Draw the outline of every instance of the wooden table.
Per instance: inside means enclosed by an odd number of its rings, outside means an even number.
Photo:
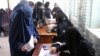
[[[41,47],[42,49],[44,45],[48,46],[50,49],[51,45],[52,44],[37,44],[32,55],[33,56],[39,56],[39,54],[41,50]],[[60,55],[56,54],[54,55],[58,56]]]
[[[52,41],[53,36],[56,36],[58,34],[54,32],[47,33],[49,32],[46,32],[46,26],[43,27],[38,29],[38,30],[40,37],[39,43],[51,43]]]

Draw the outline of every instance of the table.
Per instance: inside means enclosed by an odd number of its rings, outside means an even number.
[[[38,29],[38,31],[40,36],[39,43],[51,43],[52,41],[53,36],[56,36],[58,34],[54,32],[47,33],[49,32],[46,32],[46,26],[43,27]]]
[[[39,55],[41,48],[43,48],[44,45],[48,46],[50,49],[51,44],[37,44],[35,47],[34,51],[32,55],[33,56],[39,56]],[[58,56],[60,55],[56,54],[54,55]]]

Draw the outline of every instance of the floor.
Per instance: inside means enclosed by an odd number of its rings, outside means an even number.
[[[10,56],[10,52],[9,47],[8,37],[2,37],[4,36],[0,37],[0,56]]]

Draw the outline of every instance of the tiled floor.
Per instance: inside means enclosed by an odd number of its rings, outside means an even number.
[[[10,56],[9,46],[8,37],[0,37],[0,56]]]

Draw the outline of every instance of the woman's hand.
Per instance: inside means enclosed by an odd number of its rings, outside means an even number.
[[[21,48],[21,51],[24,52],[27,50],[26,44],[25,46],[24,44]]]
[[[34,43],[37,43],[38,41],[35,37],[34,39]]]
[[[55,47],[51,47],[50,53],[54,54],[57,53],[57,48]]]
[[[55,13],[57,12],[53,12],[53,15],[57,14]]]

